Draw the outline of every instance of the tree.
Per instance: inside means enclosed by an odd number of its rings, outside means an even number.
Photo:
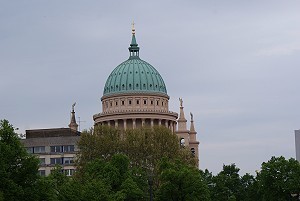
[[[241,183],[242,187],[241,191],[242,190],[240,194],[243,196],[242,199],[243,201],[247,201],[260,200],[260,195],[259,197],[258,190],[257,181],[255,177],[254,176],[247,173],[245,175],[241,177]]]
[[[292,158],[287,160],[282,156],[280,157],[273,157],[267,162],[262,163],[261,170],[257,175],[257,177],[259,192],[263,200],[276,200],[280,201],[287,200],[297,200],[299,196],[300,190],[300,165],[298,161]],[[295,194],[295,197],[291,196]]]
[[[148,187],[147,183],[146,174],[142,171],[136,168],[130,168],[130,162],[128,157],[122,154],[114,154],[109,161],[105,161],[102,159],[96,159],[87,163],[82,168],[82,173],[75,178],[75,182],[81,183],[83,191],[82,195],[84,199],[89,200],[111,200],[134,201],[144,200],[148,197],[147,192]],[[87,195],[86,192],[90,192]]]
[[[122,137],[120,131],[111,127],[107,126],[95,126],[92,130],[92,128],[88,131],[83,131],[81,135],[80,139],[78,143],[79,153],[77,157],[77,164],[79,168],[89,162],[95,159],[102,159],[105,161],[109,161],[114,154],[120,152],[121,142]]]
[[[211,191],[212,200],[216,201],[231,200],[241,200],[243,199],[242,190],[242,185],[240,177],[238,171],[239,173],[239,168],[237,168],[235,164],[230,164],[232,165],[223,165],[223,169],[218,175],[214,176],[212,180],[212,184],[213,188],[211,188],[212,192]]]
[[[157,191],[156,200],[161,201],[178,201],[176,200],[185,201],[195,201],[202,200],[200,201],[210,200],[209,190],[199,170],[193,166],[187,165],[178,160],[174,162],[171,162],[165,158],[160,163],[159,175],[161,184]]]
[[[206,168],[205,172],[201,171],[202,177],[204,178],[205,182],[209,189],[211,194],[212,200],[234,200],[245,201],[260,200],[259,196],[257,192],[257,182],[254,176],[247,173],[241,177],[238,172],[239,172],[239,168],[236,167],[234,163],[230,165],[223,165],[223,169],[218,175],[214,176]]]
[[[87,174],[93,175],[91,178],[97,178],[106,179],[112,183],[108,184],[114,189],[123,189],[116,191],[115,196],[123,200],[122,196],[129,200],[133,200],[141,195],[141,189],[144,198],[148,196],[148,186],[147,181],[150,175],[153,182],[153,190],[155,191],[160,187],[159,166],[162,158],[167,158],[169,162],[174,162],[178,160],[187,165],[195,166],[196,160],[189,150],[180,147],[178,136],[165,127],[159,127],[136,129],[129,129],[125,131],[106,126],[96,126],[88,132],[83,132],[78,143],[79,150],[77,164],[77,177],[82,179],[90,176]],[[128,157],[128,163],[123,162],[118,164],[113,164],[115,154],[122,154]],[[124,179],[121,173],[115,169],[130,172],[134,175],[139,175],[138,177],[134,176]],[[111,165],[107,171],[98,167],[105,167],[107,162]],[[106,173],[109,177],[102,178]],[[101,175],[95,175],[97,171]],[[137,183],[139,186],[134,187]]]
[[[200,170],[201,175],[205,183],[209,190],[210,196],[211,197],[212,197],[212,193],[214,190],[215,184],[213,180],[213,175],[211,171],[210,173],[208,169],[203,170],[205,171]]]
[[[80,168],[88,162],[98,158],[102,159],[105,161],[109,160],[116,153],[121,153],[129,157],[132,166],[141,167],[156,174],[159,161],[162,157],[166,157],[170,160],[174,161],[177,159],[183,160],[186,164],[196,165],[196,161],[190,151],[179,147],[179,138],[168,129],[164,127],[160,127],[136,129],[130,129],[125,132],[106,126],[96,126],[88,132],[83,132],[78,143],[79,151],[77,163],[79,171],[80,173]]]
[[[29,155],[25,149],[22,145],[17,135],[14,131],[13,126],[6,120],[1,120],[0,123],[0,176],[1,180],[0,185],[0,199],[7,200],[31,200],[37,196],[33,194],[37,179],[38,179],[38,167],[39,161],[35,156]]]
[[[187,164],[195,165],[195,159],[189,150],[180,147],[179,142],[177,135],[173,133],[168,129],[164,127],[153,127],[152,129],[148,128],[128,130],[125,134],[124,145],[124,151],[126,155],[128,155],[132,162],[141,167],[148,169],[156,169],[161,159],[165,157],[172,161],[179,159],[183,162]]]

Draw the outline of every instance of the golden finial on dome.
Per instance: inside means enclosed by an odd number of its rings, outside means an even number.
[[[134,20],[132,23],[132,34],[135,35],[135,29],[134,24],[135,26]]]

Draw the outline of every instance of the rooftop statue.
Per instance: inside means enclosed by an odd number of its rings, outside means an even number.
[[[180,107],[183,107],[183,99],[181,98],[179,98],[180,103]]]
[[[72,104],[72,111],[74,111],[74,108],[76,104],[76,102]]]

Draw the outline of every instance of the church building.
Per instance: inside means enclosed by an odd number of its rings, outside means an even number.
[[[104,86],[103,95],[101,99],[102,103],[102,112],[94,115],[93,117],[95,125],[108,125],[124,130],[144,127],[163,126],[168,128],[173,132],[177,134],[180,139],[181,146],[188,147],[198,160],[199,159],[198,150],[199,143],[196,138],[197,131],[195,131],[193,117],[191,112],[191,120],[190,129],[187,128],[187,121],[184,114],[182,98],[179,98],[180,104],[180,109],[179,118],[177,113],[169,110],[169,101],[170,97],[167,93],[167,89],[163,79],[159,72],[150,64],[140,58],[139,51],[140,49],[136,41],[135,30],[134,25],[132,28],[132,38],[129,50],[129,58],[116,67],[109,75]]]

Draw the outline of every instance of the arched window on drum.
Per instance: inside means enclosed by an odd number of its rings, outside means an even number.
[[[185,147],[185,139],[184,138],[180,138],[180,145],[181,147]]]
[[[195,148],[191,148],[191,152],[194,157],[196,153],[195,152]]]

